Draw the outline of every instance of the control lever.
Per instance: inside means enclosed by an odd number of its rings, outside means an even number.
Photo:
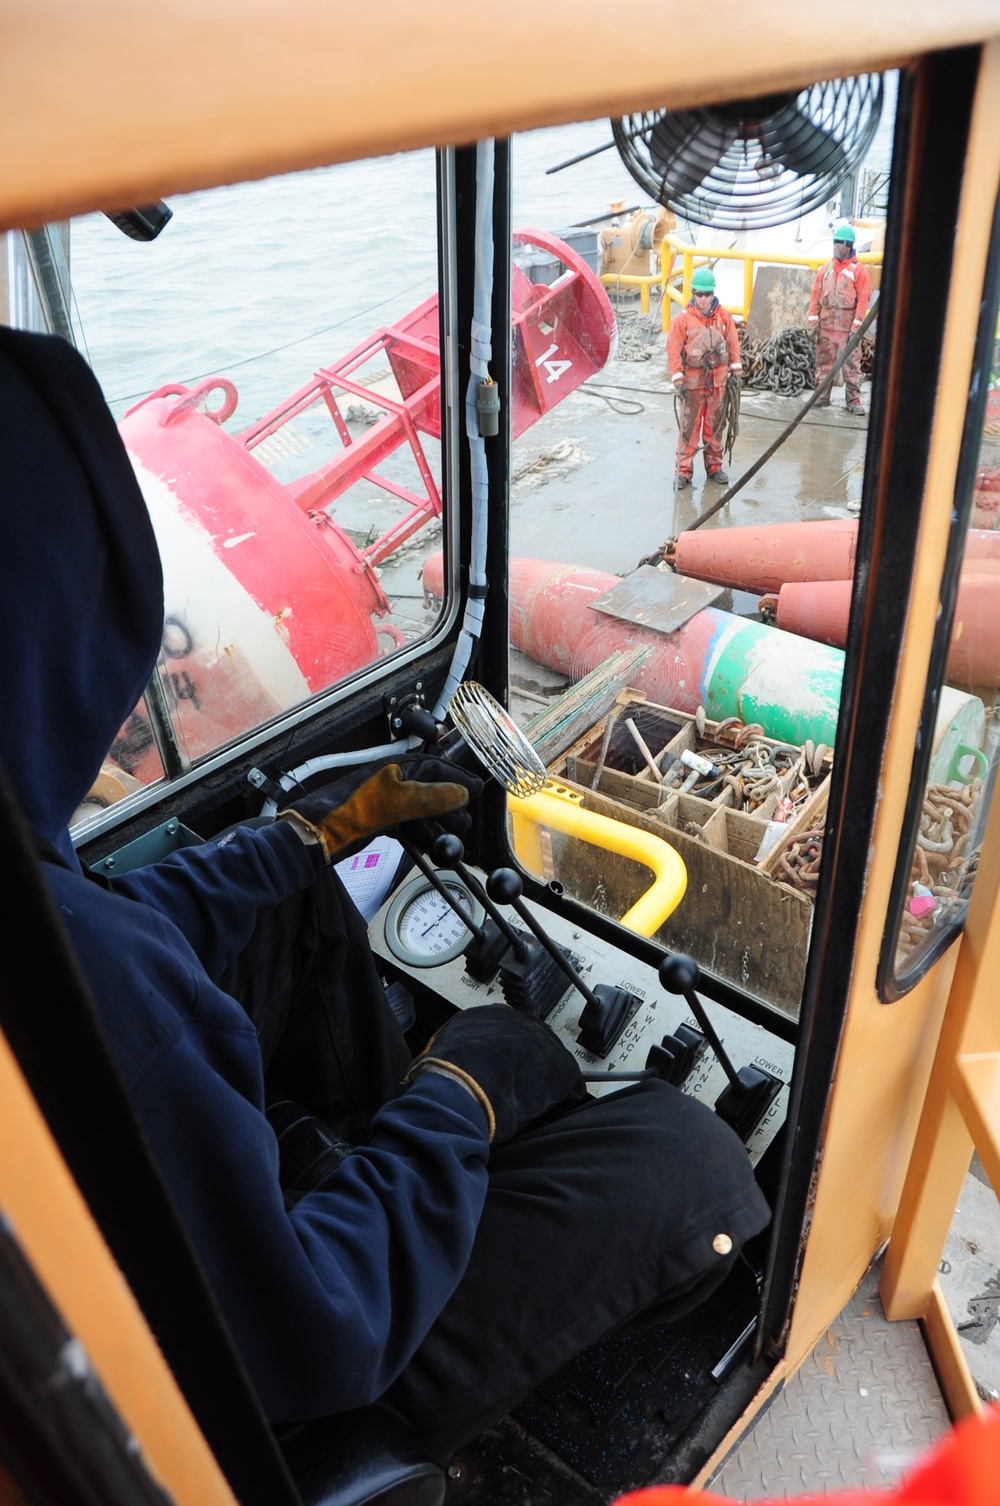
[[[460,838],[452,833],[442,832],[433,841],[430,848],[431,857],[439,866],[456,872],[486,911],[487,918],[482,928],[469,927],[475,939],[465,951],[465,966],[471,976],[482,982],[489,982],[495,977],[509,951],[524,966],[530,962],[532,953],[528,939],[509,923],[493,903],[477,876],[464,863],[464,847]],[[458,902],[448,897],[454,908],[459,908]]]
[[[714,1103],[715,1113],[732,1127],[744,1142],[748,1141],[783,1085],[782,1081],[758,1066],[750,1065],[735,1069],[723,1047],[719,1037],[694,989],[699,979],[699,968],[692,958],[683,954],[675,954],[662,962],[659,969],[660,982],[668,992],[683,996],[708,1040],[728,1079],[728,1083]]]
[[[579,1044],[593,1056],[607,1057],[641,1003],[638,996],[620,987],[599,984],[592,988],[584,982],[568,953],[548,936],[522,900],[523,886],[519,875],[511,868],[499,868],[488,877],[486,886],[490,899],[512,907],[557,967],[584,998],[585,1006],[580,1018]],[[509,965],[501,968],[501,982],[507,1002],[526,1008],[508,993],[508,982],[515,996],[519,985]],[[544,1019],[565,992],[565,983],[544,1014],[539,1017]]]
[[[483,945],[486,941],[485,929],[476,923],[456,898],[452,890],[441,878],[437,870],[424,854],[418,845],[410,840],[401,830],[397,830],[396,837],[400,844],[434,889],[461,920],[474,939],[470,945]],[[453,863],[439,862],[441,868],[451,868],[468,882],[466,875]],[[454,837],[460,860],[464,850],[460,839]],[[504,951],[508,947],[505,940]]]

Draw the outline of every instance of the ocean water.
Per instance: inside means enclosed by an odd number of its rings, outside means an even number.
[[[429,149],[183,195],[171,200],[174,217],[157,241],[143,245],[125,238],[102,214],[80,218],[72,226],[72,274],[80,344],[92,363],[116,416],[159,386],[224,374],[238,386],[239,404],[229,428],[243,428],[307,382],[317,367],[341,356],[436,292],[434,154]],[[608,121],[599,120],[518,135],[513,142],[513,223],[517,228],[557,229],[607,213],[609,203],[648,204],[612,148],[551,176],[545,170],[612,140]],[[753,238],[803,252],[826,247],[834,214],[820,211],[804,223]],[[889,90],[886,113],[867,162],[883,171],[888,165],[894,91]],[[711,232],[700,231],[701,244],[711,243]]]
[[[82,217],[72,227],[72,275],[81,341],[116,416],[159,385],[223,373],[236,383],[241,399],[231,426],[242,427],[306,383],[317,366],[337,358],[436,292],[435,167],[431,150],[357,162],[172,198],[173,219],[155,243],[132,243],[101,214]],[[611,200],[643,201],[613,149],[575,168],[547,178],[545,168],[610,139],[609,125],[601,121],[521,135],[515,143],[515,225],[547,230],[605,212]]]

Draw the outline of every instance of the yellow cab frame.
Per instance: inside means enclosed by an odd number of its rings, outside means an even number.
[[[149,202],[172,193],[427,145],[457,145],[546,125],[751,95],[866,70],[901,68],[911,79],[908,151],[888,233],[898,267],[872,420],[862,530],[825,859],[808,967],[783,1175],[764,1295],[760,1344],[771,1371],[750,1407],[704,1464],[702,1480],[773,1390],[795,1371],[888,1240],[884,1296],[890,1316],[923,1318],[954,1415],[979,1405],[933,1280],[941,1244],[974,1138],[1000,1186],[996,1076],[1000,1031],[985,1008],[1000,946],[1000,806],[994,806],[965,930],[903,998],[887,1006],[875,988],[949,543],[981,298],[1000,178],[1000,3],[978,0],[916,10],[905,0],[879,0],[848,26],[794,0],[723,0],[699,11],[694,41],[690,6],[636,0],[625,16],[606,5],[519,0],[483,13],[449,0],[424,8],[386,0],[376,13],[342,0],[217,0],[211,7],[191,0],[0,0],[0,229],[28,228],[96,209]],[[0,1211],[66,1332],[80,1342],[105,1396],[157,1487],[185,1506],[231,1503],[234,1487],[206,1440],[52,1135],[10,1042],[0,1037]],[[501,583],[486,619],[483,677],[502,695],[506,684],[506,597]],[[488,807],[480,842],[486,856],[506,853],[501,803]],[[3,977],[4,993],[34,988],[28,963]],[[18,904],[40,903],[26,867]],[[495,463],[491,487],[506,487],[506,459]],[[4,950],[17,925],[17,907],[6,915]]]

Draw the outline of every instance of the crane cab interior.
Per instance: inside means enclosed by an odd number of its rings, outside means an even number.
[[[63,333],[87,353],[134,460],[166,568],[165,625],[157,668],[73,827],[79,856],[110,879],[229,827],[269,816],[291,791],[398,750],[438,749],[489,776],[463,843],[386,841],[350,861],[342,876],[366,919],[387,994],[415,1052],[455,1009],[500,1000],[541,1017],[611,1093],[616,1074],[651,1070],[715,1106],[742,1138],[774,1215],[707,1303],[675,1322],[610,1335],[549,1379],[442,1471],[418,1442],[353,1417],[274,1438],[267,1428],[107,1073],[106,1051],[63,1009],[64,1046],[47,1051],[14,959],[1,1023],[62,1154],[154,1331],[206,1442],[239,1499],[600,1502],[647,1483],[701,1479],[846,1298],[890,1230],[961,930],[984,846],[997,751],[993,669],[948,658],[962,571],[978,547],[990,558],[998,246],[995,76],[1000,65],[982,17],[979,36],[933,38],[916,55],[898,28],[879,38],[843,78],[866,82],[853,109],[860,139],[878,92],[882,114],[844,184],[751,233],[662,210],[615,149],[586,48],[550,104],[492,102],[470,135],[447,113],[432,127],[395,101],[378,132],[332,146],[304,105],[295,138],[268,146],[238,108],[246,140],[217,171],[182,133],[176,163],[148,129],[120,185],[48,165],[38,214],[18,168],[1,198],[6,247],[2,322]],[[864,422],[833,403],[701,534],[698,518],[722,493],[673,489],[677,416],[664,362],[666,331],[689,297],[694,267],[711,264],[723,303],[742,307],[743,351],[766,374],[761,305],[739,304],[748,265],[785,263],[768,315],[775,336],[825,260],[832,227],[856,220],[875,283],[877,321],[863,367]],[[769,590],[752,572],[723,584],[678,562],[695,533],[718,541],[756,523],[833,523],[851,539],[839,644],[799,637],[772,662],[756,601]],[[726,100],[720,163],[748,102],[770,122],[831,75],[820,37],[802,43],[802,59],[742,71],[727,36],[711,76],[666,88],[665,123]],[[60,958],[16,809],[2,821],[21,925],[36,946],[53,948],[53,975],[39,985],[54,1010],[72,962]],[[744,387],[734,481],[810,393]],[[623,75],[610,91],[615,138],[662,167],[668,149],[640,114],[666,87]],[[101,1164],[109,1135],[144,1191],[125,1208]],[[76,1051],[105,1086],[101,1111],[71,1089]],[[38,1277],[14,1240],[7,1289]],[[761,193],[781,177],[763,155],[753,168]],[[224,491],[231,501],[223,529],[205,524]],[[174,1290],[155,1296],[168,1251]]]

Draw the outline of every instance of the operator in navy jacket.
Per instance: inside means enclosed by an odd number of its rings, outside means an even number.
[[[586,1095],[574,1059],[545,1027],[501,1005],[458,1013],[415,1064],[388,1007],[361,921],[328,863],[367,835],[411,817],[459,809],[480,783],[427,760],[363,771],[331,791],[309,794],[286,819],[242,827],[112,881],[97,881],[77,859],[67,826],[153,671],[163,628],[161,564],[143,499],[96,379],[65,341],[0,328],[0,562],[8,632],[0,756],[44,859],[44,873],[90,986],[109,1045],[151,1148],[270,1420],[282,1424],[380,1401],[406,1418],[445,1455],[476,1434],[581,1349],[620,1324],[670,1319],[706,1297],[769,1217],[742,1143],[707,1108],[661,1081],[647,1081],[596,1101]],[[290,1191],[267,1103],[294,1101],[351,1144],[349,1154],[322,1161],[319,1181]]]

